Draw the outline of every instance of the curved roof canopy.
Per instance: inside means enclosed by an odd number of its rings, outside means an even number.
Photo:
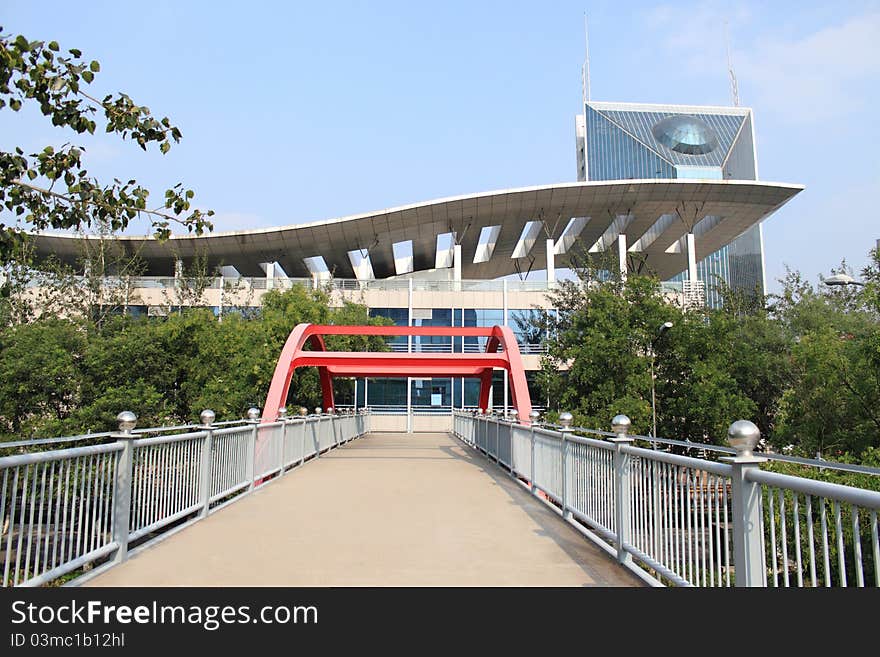
[[[176,236],[162,242],[150,237],[122,236],[113,243],[146,261],[149,274],[168,276],[174,272],[174,261],[206,256],[209,266],[233,266],[244,276],[264,275],[260,263],[277,262],[290,277],[310,276],[320,258],[337,277],[382,277],[452,265],[450,232],[462,247],[462,278],[487,279],[546,267],[545,239],[554,239],[555,267],[565,267],[567,255],[579,245],[595,252],[615,248],[618,234],[625,233],[630,254],[640,256],[662,278],[670,277],[686,268],[685,254],[679,246],[681,238],[691,230],[696,234],[697,258],[705,257],[761,221],[803,189],[803,185],[735,180],[663,179],[563,183],[458,196],[345,217],[295,225],[192,236]],[[72,265],[80,259],[88,242],[97,238],[67,234],[36,235],[37,257],[56,256]]]

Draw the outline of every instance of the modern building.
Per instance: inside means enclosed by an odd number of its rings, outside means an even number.
[[[161,316],[178,305],[208,305],[220,316],[234,309],[257,308],[266,290],[299,284],[328,286],[333,304],[347,299],[368,305],[372,314],[386,316],[401,326],[475,326],[510,325],[517,334],[535,407],[546,405],[535,385],[543,345],[529,322],[534,313],[553,309],[547,293],[556,286],[557,268],[564,268],[575,248],[611,252],[624,276],[637,261],[649,266],[685,304],[703,303],[704,281],[716,273],[739,288],[762,282],[760,223],[804,188],[798,185],[757,181],[751,111],[738,108],[702,108],[588,103],[578,122],[578,181],[465,195],[312,223],[193,236],[181,235],[160,243],[150,237],[120,237],[109,246],[127,257],[136,255],[147,264],[146,276],[114,281],[123,288],[129,311]],[[353,384],[351,396],[336,403],[370,407],[389,416],[389,429],[436,427],[437,415],[477,405],[478,383],[459,379],[360,379]],[[36,237],[37,254],[76,264],[94,239],[45,233]],[[465,352],[482,348],[478,338],[391,340],[393,350]],[[198,259],[218,274],[196,300],[184,294],[186,265]],[[509,402],[507,378],[498,370],[491,405],[505,409]]]
[[[759,180],[753,114],[751,109],[738,107],[685,106],[595,102],[587,101],[584,114],[576,118],[578,180],[586,181],[647,179]],[[690,266],[670,279],[689,284],[695,295],[703,292],[705,301],[711,308],[722,305],[719,282],[746,293],[764,294],[766,287],[761,223],[757,223],[728,243],[708,255],[697,247],[698,257],[695,270]],[[686,213],[677,212],[661,216],[655,224],[636,241],[628,244],[627,251],[650,268],[658,251],[688,253],[687,237],[668,245],[655,243],[665,226],[683,222],[691,224],[696,240],[724,219],[715,215],[691,216]],[[630,223],[637,220],[631,213],[623,212],[618,220],[620,230],[626,233]]]

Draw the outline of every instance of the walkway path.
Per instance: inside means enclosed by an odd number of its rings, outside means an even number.
[[[331,452],[147,549],[86,583],[90,586],[449,586],[638,586],[642,584],[489,461],[445,433],[426,434],[372,434]]]

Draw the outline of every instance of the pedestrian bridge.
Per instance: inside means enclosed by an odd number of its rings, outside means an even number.
[[[687,456],[694,445],[629,436],[627,418],[615,417],[614,432],[592,431],[461,411],[453,413],[453,431],[414,434],[372,432],[370,412],[326,413],[261,421],[255,409],[248,420],[220,424],[206,411],[200,425],[137,430],[133,414],[120,414],[120,432],[10,445],[30,451],[0,457],[0,557],[4,586],[33,586],[66,582],[94,586],[188,585],[373,586],[645,586],[879,586],[878,492],[775,473],[751,451],[758,437],[750,423],[733,423],[730,456],[717,460]]]
[[[483,456],[444,433],[422,434],[371,433],[326,453],[300,471],[293,472],[148,549],[88,582],[88,586],[213,586],[217,585],[300,586],[631,586],[643,583],[588,541]]]

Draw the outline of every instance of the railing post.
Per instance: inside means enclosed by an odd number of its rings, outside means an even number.
[[[202,446],[200,464],[200,481],[199,485],[201,509],[198,515],[202,518],[207,517],[209,513],[210,501],[210,489],[213,442],[213,438],[212,425],[215,419],[215,413],[209,409],[204,409],[200,415],[200,420],[206,433]]]
[[[732,464],[731,491],[733,511],[733,542],[735,581],[736,587],[766,587],[766,572],[763,559],[762,508],[762,496],[760,484],[748,481],[746,475],[749,470],[755,468],[767,459],[754,456],[753,451],[760,437],[760,429],[750,421],[740,420],[733,423],[728,430],[728,443],[738,451],[735,457],[727,457],[720,459]]]
[[[531,421],[530,428],[530,489],[533,494],[537,492],[536,479],[536,452],[535,429],[540,415],[538,411],[531,411],[530,416]]]
[[[246,471],[249,484],[248,489],[250,491],[254,490],[256,477],[255,468],[256,451],[260,411],[256,408],[252,407],[247,412],[248,423],[252,424],[252,428],[249,438],[249,448],[247,451]]]
[[[314,458],[320,458],[321,452],[321,415],[323,411],[321,406],[315,408],[316,421],[317,423],[314,427],[314,431],[313,433],[316,453]]]
[[[117,453],[114,486],[113,509],[113,523],[112,527],[113,539],[118,546],[113,558],[113,563],[119,563],[126,560],[128,549],[128,541],[130,529],[132,480],[133,470],[133,441],[136,436],[132,433],[137,421],[137,416],[129,411],[122,411],[117,417],[119,432],[112,435],[123,444],[123,449]]]
[[[518,412],[515,410],[510,411],[511,423],[508,429],[508,455],[509,461],[508,465],[511,476],[513,476],[515,471],[514,466],[514,428],[519,425],[518,416]]]
[[[287,433],[289,422],[287,415],[287,408],[283,406],[278,409],[278,421],[282,422],[280,437],[281,435],[279,450],[279,477],[283,476],[286,472],[285,467],[285,453],[287,442]]]
[[[563,517],[565,519],[571,518],[573,514],[569,511],[568,498],[567,463],[568,448],[569,442],[567,438],[568,434],[572,431],[571,426],[573,419],[571,412],[562,412],[559,416],[559,420],[561,427],[561,489],[560,493]]]
[[[327,412],[329,416],[329,431],[331,435],[332,439],[333,445],[330,449],[339,446],[339,442],[337,439],[337,423],[334,415],[335,409],[332,407],[328,407]]]
[[[624,447],[632,443],[633,439],[626,435],[632,423],[626,415],[617,415],[612,420],[612,429],[617,436],[610,441],[615,445],[614,458],[615,514],[617,553],[617,559],[619,563],[624,564],[630,563],[632,559],[630,554],[626,551],[624,545],[630,541],[631,508],[630,503],[630,456],[623,451]]]

